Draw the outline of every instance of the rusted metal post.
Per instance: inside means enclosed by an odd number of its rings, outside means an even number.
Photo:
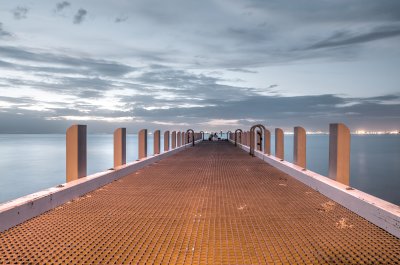
[[[262,151],[262,132],[260,131],[256,131],[257,136],[256,139],[256,150],[261,151]]]
[[[304,128],[300,127],[295,127],[294,130],[294,151],[293,156],[294,164],[305,169],[306,169],[306,132]]]
[[[73,125],[67,129],[66,136],[66,183],[86,176],[87,172],[87,125]]]
[[[182,132],[181,136],[182,138],[182,145],[185,145],[186,143],[186,141],[185,134],[186,136],[185,132]]]
[[[262,151],[262,136],[263,130],[265,133],[266,129],[265,126],[261,124],[255,124],[257,125],[253,125],[250,130],[250,144],[249,142],[250,149],[249,153],[251,156],[255,156],[255,150]]]
[[[177,141],[176,136],[176,131],[172,131],[171,142],[171,148],[174,149],[176,148],[177,143],[176,139]]]
[[[271,153],[271,134],[269,130],[265,129],[264,132],[264,154],[270,155]]]
[[[122,165],[126,164],[126,128],[119,128],[114,131],[114,168],[118,167]]]
[[[165,131],[164,134],[164,149],[165,153],[167,151],[169,151],[170,141],[170,133],[169,131]]]
[[[177,147],[180,147],[181,145],[181,139],[182,141],[181,137],[181,133],[179,130],[177,133]]]
[[[349,185],[350,181],[350,131],[346,125],[340,123],[338,124],[330,124],[329,147],[329,178],[333,179],[345,185]]]
[[[237,146],[237,143],[240,143],[241,145],[242,141],[242,130],[240,129],[236,129],[234,135],[235,146]],[[233,135],[231,136],[233,137]],[[233,140],[233,138],[231,139]],[[240,142],[239,140],[240,138]]]
[[[246,138],[247,146],[250,146],[250,140],[251,138],[250,131],[247,131]]]
[[[196,145],[195,144],[195,138],[197,134],[195,133],[193,129],[188,129],[186,132],[185,142],[186,140],[188,144],[191,143],[192,143],[192,146]]]
[[[154,155],[159,154],[160,154],[160,130],[155,130],[153,134],[154,139],[153,140],[154,151]]]
[[[256,137],[255,129],[256,127],[254,126],[252,127],[251,128],[249,134],[250,135],[249,140],[250,138],[249,144],[248,144],[250,148],[248,149],[250,149],[249,154],[252,156],[256,156],[254,155],[255,147],[255,142],[256,144],[255,135]]]
[[[138,136],[138,159],[142,159],[147,157],[147,129],[143,129],[139,131]]]
[[[278,128],[276,128],[275,131],[275,156],[280,159],[283,160],[284,160],[284,133],[282,129]]]

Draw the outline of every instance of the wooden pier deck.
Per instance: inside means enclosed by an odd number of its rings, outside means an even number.
[[[400,264],[400,240],[298,181],[226,142],[204,142],[136,172],[73,201],[12,228],[0,234],[0,264]]]

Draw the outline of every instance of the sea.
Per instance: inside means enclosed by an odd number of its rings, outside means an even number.
[[[0,134],[0,204],[47,188],[56,186],[65,182],[65,159],[66,155],[65,146],[65,134]],[[350,186],[400,206],[400,135],[351,135],[351,169]],[[87,173],[91,174],[113,168],[113,134],[87,134]],[[328,175],[329,135],[307,135],[307,168],[324,176]],[[137,160],[137,134],[127,134],[127,163]],[[285,145],[285,161],[293,162],[293,135],[285,135],[284,139]],[[148,135],[148,155],[153,155],[153,135]],[[274,136],[272,136],[271,143],[272,152],[274,155]],[[161,147],[163,147],[163,139],[161,139]],[[227,138],[224,133],[221,138]]]

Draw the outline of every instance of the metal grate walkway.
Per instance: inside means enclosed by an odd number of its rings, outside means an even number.
[[[0,234],[0,264],[297,264],[400,264],[400,240],[384,231],[287,175],[227,143],[219,142],[206,142],[172,156],[64,205]]]

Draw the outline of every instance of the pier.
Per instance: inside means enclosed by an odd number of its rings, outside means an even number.
[[[399,207],[352,188],[348,186],[349,135],[344,125],[331,125],[329,178],[307,170],[305,145],[306,133],[300,126],[295,128],[295,164],[284,161],[283,137],[276,137],[275,147],[279,150],[277,157],[271,155],[270,132],[261,125],[245,131],[229,132],[227,141],[203,141],[204,134],[192,131],[155,133],[154,156],[147,156],[147,129],[139,132],[139,160],[126,165],[126,130],[116,130],[114,141],[114,168],[92,176],[86,176],[86,127],[71,127],[67,136],[67,175],[65,184],[10,202],[0,207],[0,264],[400,264],[400,211]],[[164,153],[160,152],[160,135],[164,135]],[[283,135],[283,130],[277,130],[277,135]]]

